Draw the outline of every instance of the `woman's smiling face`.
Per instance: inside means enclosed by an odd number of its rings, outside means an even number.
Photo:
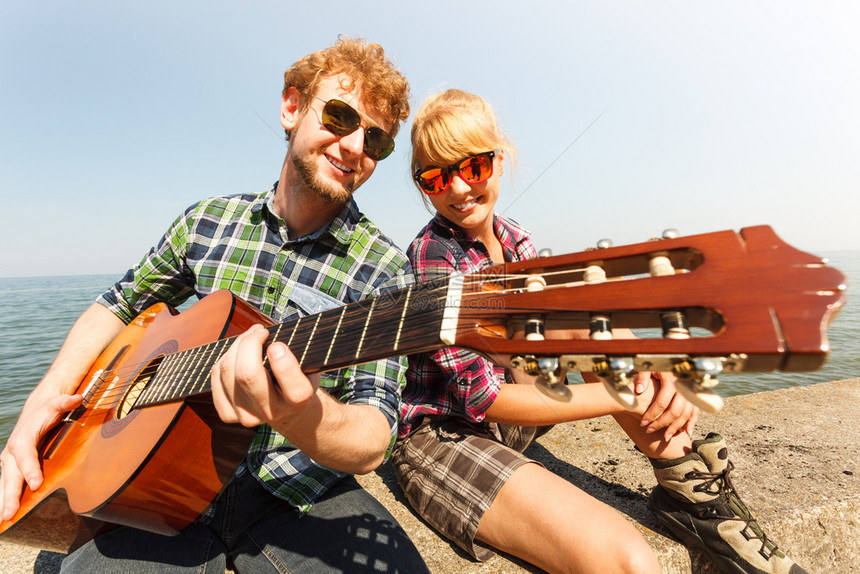
[[[463,179],[457,170],[453,172],[450,185],[444,192],[427,196],[435,209],[452,223],[476,237],[481,237],[485,231],[492,228],[494,209],[500,190],[500,177],[503,171],[503,154],[499,153],[493,158],[493,174],[486,180],[479,183],[471,183]],[[426,165],[422,162],[422,170],[436,166]],[[485,151],[481,149],[478,153]]]

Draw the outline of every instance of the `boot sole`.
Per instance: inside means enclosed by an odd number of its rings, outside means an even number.
[[[660,524],[669,529],[672,534],[682,542],[686,547],[698,550],[708,555],[718,568],[722,574],[750,574],[748,570],[744,569],[731,559],[725,556],[714,552],[707,547],[701,537],[697,534],[692,532],[670,514],[655,507],[649,498],[648,507],[655,516]]]

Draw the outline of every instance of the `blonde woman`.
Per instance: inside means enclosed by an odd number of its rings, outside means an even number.
[[[622,515],[521,453],[525,448],[553,424],[611,414],[653,464],[658,483],[649,504],[661,520],[689,545],[703,547],[726,572],[803,572],[767,538],[732,489],[724,439],[715,433],[695,443],[690,436],[699,412],[676,392],[670,375],[638,374],[634,381],[640,407],[634,412],[623,409],[600,384],[573,385],[571,401],[548,404],[536,392],[530,379],[506,370],[469,351],[454,348],[411,356],[401,410],[399,437],[392,458],[399,483],[416,513],[479,561],[492,556],[494,549],[515,555],[549,572],[661,572],[656,556],[639,532]],[[418,282],[456,272],[471,273],[497,263],[517,261],[537,256],[527,232],[514,221],[495,212],[505,160],[513,158],[514,149],[499,128],[493,110],[483,98],[455,89],[430,97],[415,116],[411,133],[413,179],[435,214],[407,251]],[[569,336],[587,337],[587,333],[565,333]]]

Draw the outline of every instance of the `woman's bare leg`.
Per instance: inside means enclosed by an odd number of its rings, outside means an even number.
[[[636,528],[614,509],[590,496],[572,484],[537,464],[526,464],[516,470],[499,492],[493,504],[483,517],[478,528],[476,538],[498,549],[521,558],[549,572],[602,573],[627,572],[641,574],[661,571],[659,563],[653,551]]]

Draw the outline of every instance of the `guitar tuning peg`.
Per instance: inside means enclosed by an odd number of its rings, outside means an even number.
[[[560,381],[552,382],[544,375],[540,375],[536,380],[535,386],[544,394],[557,401],[564,402],[570,401],[572,394],[571,392],[565,383]]]
[[[604,379],[603,384],[609,394],[614,399],[626,409],[628,410],[632,410],[636,407],[637,401],[636,396],[629,384],[625,385],[620,385],[609,379]]]
[[[684,398],[703,411],[709,413],[716,413],[722,410],[724,403],[723,399],[711,389],[697,386],[694,382],[690,381],[678,380],[676,387]]]
[[[662,239],[671,239],[679,237],[680,235],[679,231],[675,228],[666,228],[662,233],[661,237],[651,237],[649,241],[658,241]]]
[[[552,250],[548,248],[543,248],[545,249],[541,249],[538,253],[538,258],[543,258],[552,256]]]
[[[603,249],[608,248],[613,246],[613,243],[611,239],[605,238],[600,240],[596,243],[597,248],[599,249]]]
[[[712,413],[718,412],[723,409],[724,402],[722,398],[711,389],[718,384],[717,375],[723,370],[722,361],[718,358],[698,357],[690,361],[686,360],[674,365],[673,370],[678,379],[676,387],[683,397],[705,412]]]
[[[614,399],[626,409],[631,410],[635,408],[637,403],[637,398],[631,387],[632,382],[630,376],[634,372],[634,367],[632,358],[627,358],[613,357],[595,364],[593,369],[596,375],[602,380],[607,391]]]
[[[572,395],[566,384],[566,373],[561,369],[558,358],[545,357],[537,360],[537,368],[541,373],[536,380],[536,385],[538,389],[548,396],[558,401],[566,402],[570,400]]]

